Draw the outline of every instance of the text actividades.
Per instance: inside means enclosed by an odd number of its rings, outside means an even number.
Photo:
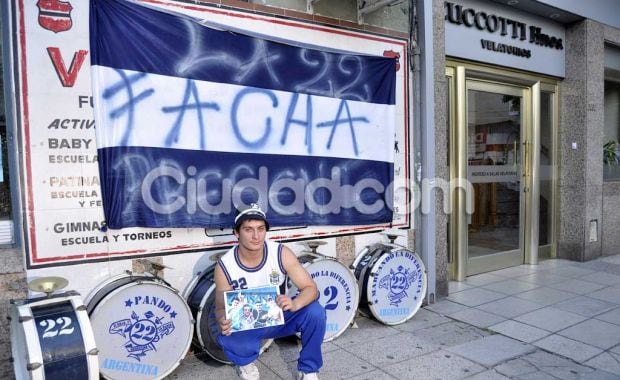
[[[529,58],[531,57],[531,50],[505,44],[483,39],[481,39],[482,48],[488,50],[503,53],[520,57]]]
[[[449,2],[445,2],[445,15],[444,19],[453,24],[458,25],[463,25],[467,27],[474,27],[481,31],[485,30],[492,34],[499,30],[501,36],[509,35],[512,39],[526,40],[530,43],[559,50],[563,50],[563,39],[545,34],[540,27],[534,26],[529,26],[522,22],[469,8],[463,8],[463,6]],[[529,41],[527,36],[529,29]]]
[[[95,129],[95,119],[63,119],[57,118],[50,123],[47,128],[50,129],[65,129],[63,130],[72,129]]]
[[[128,372],[153,376],[158,375],[158,366],[141,363],[135,363],[124,361],[105,358],[101,366],[103,369],[107,369],[125,372]]]

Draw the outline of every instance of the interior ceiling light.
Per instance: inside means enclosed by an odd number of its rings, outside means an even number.
[[[560,14],[556,13],[554,13],[549,16],[552,19],[556,19],[560,17]]]
[[[515,5],[519,3],[519,1],[517,0],[509,0],[507,3],[507,4],[513,6],[511,5]]]

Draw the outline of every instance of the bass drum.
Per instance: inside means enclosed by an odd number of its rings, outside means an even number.
[[[12,353],[15,376],[17,380],[30,379],[63,380],[70,379],[99,379],[99,365],[95,343],[90,321],[80,295],[76,292],[71,291],[49,297],[21,300],[12,300],[10,314]]]
[[[317,285],[320,294],[319,303],[326,309],[326,328],[324,342],[330,341],[341,335],[351,324],[356,314],[359,301],[359,291],[357,281],[351,270],[333,258],[309,253],[299,257],[299,262],[303,265]],[[291,297],[297,295],[298,289],[289,281],[287,293]]]
[[[402,323],[408,320],[418,311],[421,306],[427,290],[427,276],[425,267],[417,254],[403,247],[392,244],[375,244],[365,248],[356,258],[352,264],[352,268],[361,290],[360,309],[369,311],[379,321],[388,325],[394,325]]]
[[[160,279],[148,274],[134,275],[127,273],[109,279],[98,286],[86,299],[87,309],[100,350],[99,359],[100,372],[106,379],[162,379],[173,371],[185,356],[191,343],[194,325],[189,307],[177,291]]]
[[[211,265],[206,269],[196,275],[188,285],[182,295],[186,299],[196,324],[195,332],[193,341],[194,345],[201,349],[214,359],[225,364],[233,364],[226,356],[217,341],[217,337],[220,333],[219,328],[215,314],[215,288],[214,275],[215,265]],[[262,341],[260,352],[264,352],[272,343],[273,339],[267,339]]]

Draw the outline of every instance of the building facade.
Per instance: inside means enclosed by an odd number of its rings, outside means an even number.
[[[585,7],[580,1],[480,0],[361,1],[297,0],[249,1],[199,1],[201,7],[266,19],[308,25],[317,45],[341,47],[333,39],[367,40],[400,52],[401,105],[403,121],[399,126],[395,167],[404,170],[415,202],[403,202],[410,210],[390,226],[343,232],[319,229],[300,234],[283,232],[275,235],[300,254],[305,242],[321,238],[320,252],[349,265],[371,244],[391,240],[420,254],[428,275],[426,304],[448,295],[449,280],[465,281],[469,275],[554,258],[583,261],[620,252],[620,85],[620,13],[612,0]],[[1,315],[9,315],[10,300],[34,296],[27,283],[45,276],[68,277],[70,286],[85,296],[127,269],[135,273],[153,272],[181,291],[212,262],[211,257],[230,246],[230,231],[218,235],[208,231],[165,231],[163,236],[184,249],[159,249],[160,235],[142,239],[141,230],[127,231],[127,244],[132,252],[145,245],[153,250],[140,254],[95,256],[96,249],[73,261],[76,250],[58,253],[40,248],[82,238],[92,247],[101,244],[98,220],[95,231],[72,230],[70,218],[80,218],[80,209],[67,216],[52,216],[48,225],[33,227],[31,215],[61,201],[48,194],[70,191],[98,191],[98,182],[81,175],[78,186],[68,186],[55,193],[53,181],[64,181],[96,166],[74,166],[64,174],[40,176],[40,182],[31,187],[28,176],[37,172],[26,168],[28,154],[56,156],[55,137],[93,143],[76,150],[87,157],[94,148],[94,130],[60,134],[24,146],[22,82],[19,17],[27,3],[2,1],[3,96],[0,129],[2,141],[2,177],[0,183],[0,306]],[[35,41],[40,37],[47,52],[39,63],[43,69],[55,65],[57,77],[90,88],[83,75],[74,70],[75,59],[85,59],[87,52],[77,44],[74,53],[60,50],[62,32],[35,32]],[[65,116],[46,117],[45,127],[68,120],[91,121],[87,90],[81,89],[67,96]],[[0,359],[11,357],[11,333],[7,324],[0,331]],[[29,195],[33,187],[47,194],[37,208],[33,207]],[[88,17],[88,12],[74,4],[73,25]],[[3,359],[0,377],[12,377],[12,363]],[[216,245],[204,248],[199,240],[205,236]],[[32,241],[38,241],[39,257],[34,253]],[[196,240],[197,248],[186,249]]]
[[[2,1],[3,107],[1,122],[3,176],[0,180],[1,203],[0,238],[2,245],[2,315],[8,315],[16,308],[10,301],[41,297],[35,282],[52,278],[45,286],[57,287],[59,277],[68,280],[67,290],[77,291],[93,314],[98,314],[95,304],[106,305],[99,295],[127,280],[131,286],[139,281],[125,275],[129,270],[133,276],[156,275],[182,294],[183,298],[196,297],[192,290],[205,270],[213,265],[213,259],[231,246],[234,240],[231,229],[178,228],[156,229],[133,228],[116,231],[106,229],[103,222],[99,181],[89,66],[90,58],[88,39],[89,2],[55,1],[50,2]],[[260,35],[345,52],[350,51],[397,58],[402,66],[396,76],[398,87],[396,144],[379,148],[386,152],[395,151],[397,165],[401,173],[409,172],[410,134],[408,111],[410,66],[407,53],[413,4],[399,1],[383,2],[360,8],[356,1],[296,1],[267,2],[223,1],[188,2],[184,1],[153,2],[173,10]],[[340,228],[299,228],[274,230],[269,237],[286,242],[298,254],[311,248],[305,242],[321,237],[319,252],[350,265],[357,254],[370,244],[389,241],[381,232],[393,226],[396,243],[413,248],[413,213],[409,210],[390,225],[344,230]],[[0,357],[4,358],[0,376],[7,379],[12,375],[11,342],[24,338],[5,325],[0,334]],[[171,324],[170,315],[187,314],[184,306],[160,303],[162,312],[171,307],[168,315],[159,316]],[[346,57],[339,69],[344,75],[354,75],[355,63]],[[321,68],[309,56],[304,63],[321,73]],[[173,354],[162,349],[163,360],[174,361]],[[349,292],[348,288],[339,293],[344,297]]]
[[[436,39],[446,43],[435,52],[435,63],[446,70],[436,70],[435,81],[443,84],[437,95],[435,133],[441,140],[436,155],[439,170],[449,179],[467,177],[473,189],[473,200],[456,192],[452,194],[453,212],[449,215],[437,215],[438,221],[445,217],[448,238],[446,252],[450,277],[461,281],[473,274],[524,263],[536,264],[541,259],[552,257],[581,261],[618,253],[617,234],[618,193],[615,156],[608,160],[603,157],[604,146],[616,141],[617,132],[614,69],[619,16],[610,3],[602,2],[590,9],[583,9],[575,2],[490,1],[486,2],[465,1],[461,2],[435,2]]]

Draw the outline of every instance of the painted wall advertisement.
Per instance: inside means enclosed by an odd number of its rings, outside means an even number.
[[[23,208],[26,227],[25,234],[28,268],[147,255],[187,252],[229,246],[236,240],[229,229],[189,228],[137,228],[105,229],[97,150],[96,131],[91,82],[89,39],[89,1],[49,1],[17,0],[13,6],[12,42],[17,111],[16,122],[22,148]],[[409,142],[406,40],[250,13],[243,13],[219,7],[176,1],[144,0],[139,3],[188,15],[220,25],[250,31],[256,35],[272,36],[324,48],[378,56],[393,54],[399,57],[396,81],[395,130],[393,151],[395,183],[407,183],[409,176]],[[409,226],[411,212],[404,189],[395,185],[393,222],[387,225],[359,226],[319,226],[277,229],[272,234],[272,239],[300,239],[317,235],[328,236]],[[198,116],[195,112],[186,118],[195,123]],[[313,141],[316,147],[326,142]],[[278,112],[287,113],[283,106]]]

